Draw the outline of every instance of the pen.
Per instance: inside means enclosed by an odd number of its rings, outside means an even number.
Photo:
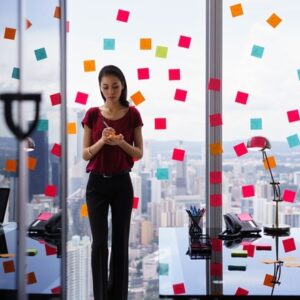
[[[109,127],[109,126],[103,119],[103,125],[104,123],[105,127]]]

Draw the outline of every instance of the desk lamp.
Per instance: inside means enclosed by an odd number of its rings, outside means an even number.
[[[266,161],[267,167],[269,171],[271,177],[271,181],[270,183],[272,187],[273,191],[273,202],[275,202],[275,221],[273,224],[264,226],[264,233],[268,235],[277,235],[279,236],[284,235],[288,235],[290,231],[290,227],[287,225],[279,224],[278,215],[278,203],[282,201],[281,195],[280,184],[279,182],[275,182],[270,165],[266,152],[266,151],[271,149],[271,145],[268,139],[264,137],[260,136],[255,136],[250,138],[247,142],[247,147],[249,150],[262,151],[263,161]]]

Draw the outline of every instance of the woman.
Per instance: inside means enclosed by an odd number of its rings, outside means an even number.
[[[126,80],[121,70],[117,66],[109,65],[102,68],[98,77],[101,95],[105,103],[100,107],[93,107],[88,110],[82,122],[84,128],[83,145],[83,159],[88,161],[87,170],[90,174],[86,190],[86,198],[89,218],[93,241],[92,246],[92,267],[94,300],[127,300],[128,288],[128,249],[129,233],[133,196],[133,189],[129,172],[133,165],[133,158],[139,159],[143,156],[142,119],[137,109],[129,104],[127,100],[127,87]],[[112,226],[111,252],[108,277],[108,211],[111,206]]]

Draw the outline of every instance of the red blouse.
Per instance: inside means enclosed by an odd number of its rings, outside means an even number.
[[[124,136],[124,140],[132,146],[134,142],[134,129],[139,126],[143,126],[143,124],[140,113],[134,106],[130,106],[128,111],[122,118],[115,120],[111,120],[104,117],[101,113],[99,107],[91,107],[86,113],[82,121],[82,126],[87,125],[91,130],[91,134],[92,144],[96,143],[102,136],[102,132],[105,127],[103,120],[107,123],[107,125],[115,129],[117,135],[120,133]],[[101,149],[88,163],[86,169],[87,172],[95,171],[96,172],[106,174],[111,174],[120,172],[124,170],[131,170],[134,163],[133,158],[118,146],[113,146],[105,144]]]

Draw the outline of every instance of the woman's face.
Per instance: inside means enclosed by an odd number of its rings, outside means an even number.
[[[100,84],[100,88],[103,95],[107,103],[115,103],[119,102],[120,97],[123,89],[123,86],[120,80],[116,76],[112,75],[106,75],[102,77]]]

